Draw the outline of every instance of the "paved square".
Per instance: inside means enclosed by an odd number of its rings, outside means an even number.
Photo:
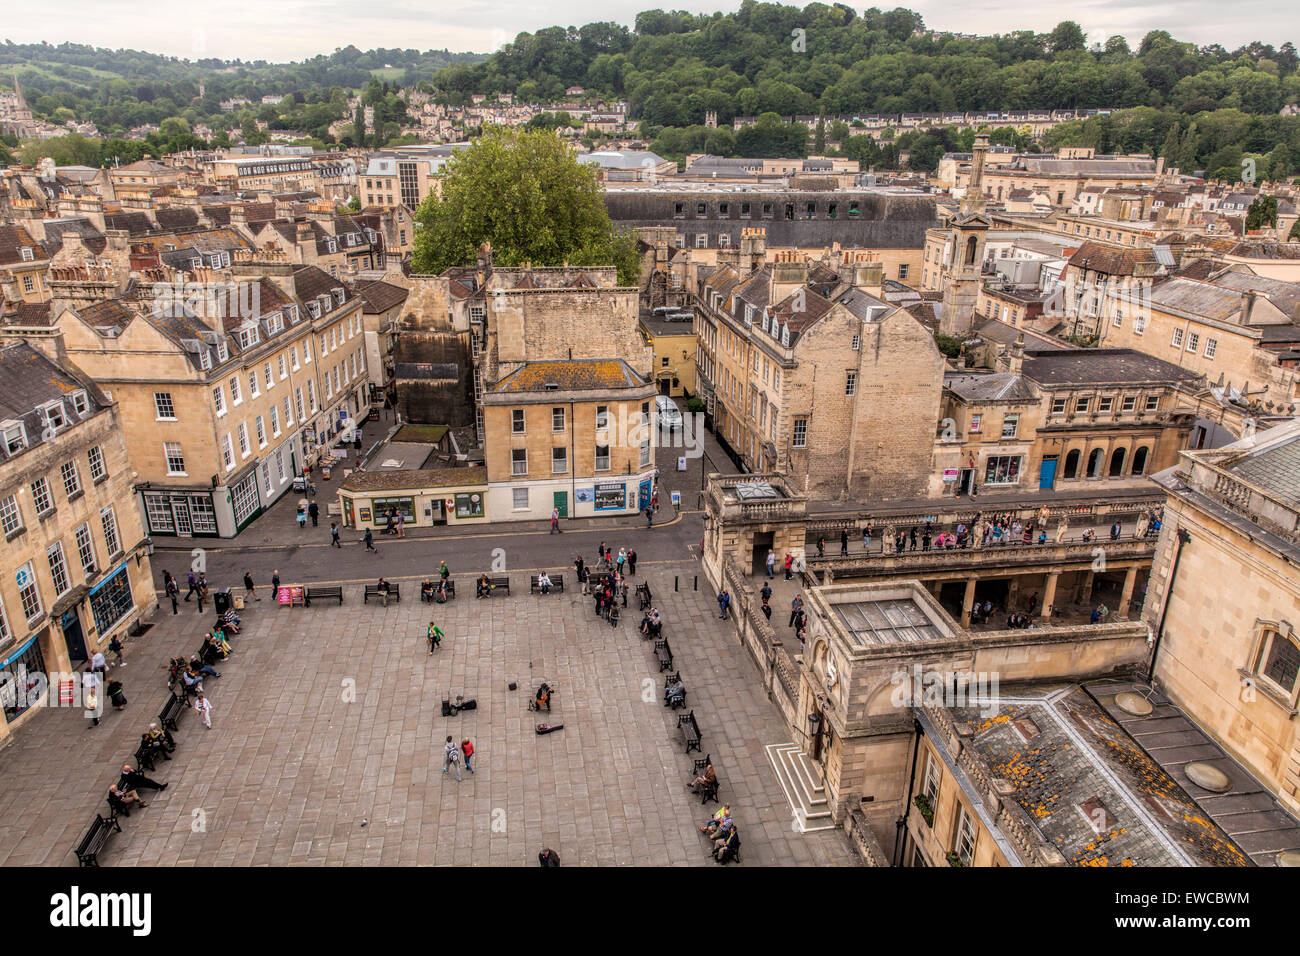
[[[712,813],[683,787],[691,766],[675,728],[677,714],[662,707],[662,678],[647,641],[640,640],[635,598],[617,630],[594,616],[592,602],[578,594],[529,596],[523,573],[515,573],[515,596],[475,601],[470,576],[457,575],[462,596],[443,607],[421,604],[416,586],[399,606],[362,605],[359,585],[345,586],[345,606],[279,609],[265,600],[246,610],[234,657],[210,683],[214,729],[207,732],[192,711],[182,718],[175,758],[152,775],[171,786],[125,820],[100,858],[105,865],[369,865],[535,865],[539,848],[553,846],[567,865],[708,865],[706,842],[694,828]],[[852,865],[856,860],[840,831],[793,833],[790,810],[763,746],[789,740],[781,718],[758,687],[754,665],[717,619],[712,594],[688,590],[699,565],[683,563],[643,569],[653,591],[693,708],[742,834],[744,865]],[[91,729],[79,710],[47,709],[18,730],[0,758],[0,865],[75,865],[71,852],[165,696],[165,661],[198,646],[202,618],[182,604],[182,614],[158,613],[156,626],[129,649],[123,678],[131,705]],[[460,783],[440,771],[445,735],[474,739],[476,772]],[[559,733],[538,737],[525,703],[543,678],[558,688],[549,722],[566,724]],[[441,699],[459,694],[478,699],[479,709],[446,719],[440,715]],[[423,637],[431,615],[448,635],[441,650],[430,657]],[[680,574],[686,590],[673,594],[673,573]]]

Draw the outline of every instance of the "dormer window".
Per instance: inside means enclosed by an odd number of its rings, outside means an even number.
[[[257,345],[260,340],[260,332],[256,324],[242,329],[238,333],[239,344],[243,350],[251,347]]]
[[[307,303],[307,309],[312,318],[320,318],[321,314],[320,302],[313,300]]]
[[[201,346],[198,353],[200,369],[207,370],[212,369],[211,351],[205,346]]]
[[[10,456],[15,455],[27,448],[28,444],[24,423],[16,421],[10,421],[3,424],[3,439],[6,450]]]
[[[228,346],[224,339],[217,343],[216,349],[219,362],[223,363],[228,360],[229,356]]]
[[[334,288],[332,292],[335,300],[338,305],[343,305],[345,301],[345,291],[341,288]]]
[[[299,321],[299,312],[296,304],[291,304],[283,308],[284,314],[289,323],[293,324]]]
[[[20,257],[21,261],[28,262],[34,261],[34,249],[31,247],[24,247],[26,246],[20,248]]]
[[[283,317],[280,312],[270,313],[267,319],[267,326],[268,334],[273,335],[279,332],[283,329]]]
[[[47,404],[43,409],[45,417],[45,421],[49,428],[57,431],[67,425],[66,413],[62,401]]]
[[[329,253],[336,253],[338,252],[336,239],[330,238],[326,240],[327,249]]]
[[[79,390],[72,395],[72,402],[74,409],[79,417],[84,417],[87,413],[89,406],[87,395],[84,390]]]
[[[333,305],[331,297],[328,295],[322,294],[319,298],[320,305],[323,312],[328,312],[332,310]]]
[[[789,347],[790,343],[790,335],[788,326],[783,326],[782,329],[781,342],[784,347]]]

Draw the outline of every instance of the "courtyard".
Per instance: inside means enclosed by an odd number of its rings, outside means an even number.
[[[177,752],[150,775],[170,786],[165,792],[142,791],[151,806],[133,811],[99,857],[104,865],[535,865],[538,849],[552,846],[567,866],[712,865],[697,827],[714,811],[685,789],[695,754],[684,755],[674,712],[662,706],[663,675],[639,632],[635,596],[617,629],[594,615],[591,601],[577,592],[530,597],[524,573],[511,574],[513,595],[474,600],[471,571],[455,573],[461,596],[445,605],[421,604],[416,581],[400,576],[404,600],[387,608],[362,602],[360,583],[344,584],[345,603],[281,609],[265,598],[245,609],[233,656],[206,685],[214,707],[210,732],[192,711],[181,716]],[[794,833],[788,802],[763,747],[790,740],[783,722],[758,685],[754,666],[717,615],[712,593],[688,589],[699,565],[681,560],[649,562],[631,582],[649,582],[693,709],[742,837],[742,865],[852,865],[856,859],[840,830]],[[72,850],[166,697],[167,659],[193,653],[210,618],[183,606],[180,616],[161,608],[155,626],[129,646],[126,668],[110,672],[124,681],[130,704],[92,728],[80,710],[49,708],[26,722],[0,757],[0,865],[72,865]],[[441,774],[443,741],[473,739],[475,774]],[[552,714],[529,713],[526,701],[543,679],[557,687]],[[441,700],[459,695],[478,700],[477,710],[441,717]],[[423,634],[431,618],[447,633],[442,648],[430,657]],[[566,726],[555,734],[535,735],[538,720]]]

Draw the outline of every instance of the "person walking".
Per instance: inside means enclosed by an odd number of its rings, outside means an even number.
[[[92,670],[102,676],[106,674],[107,668],[107,661],[102,651],[96,650],[92,656],[91,661]]]
[[[456,772],[456,778],[459,783],[463,780],[460,771],[460,751],[450,735],[446,737],[446,742],[442,772],[446,775],[449,767],[454,767]]]
[[[435,623],[431,621],[428,626],[427,631],[427,638],[429,645],[429,654],[432,655],[437,647],[441,644],[444,634],[440,628]]]
[[[405,524],[405,515],[404,511],[399,511],[396,516],[397,534],[398,538],[404,538],[405,534],[404,526]]]
[[[165,594],[170,600],[173,610],[173,615],[178,614],[178,587],[174,579],[169,574],[165,586]]]
[[[784,570],[785,580],[789,581],[792,577],[793,556],[788,551],[784,558]]]
[[[200,572],[197,584],[197,597],[198,613],[203,614],[203,605],[208,593],[208,586],[206,581],[204,572]]]
[[[633,549],[628,551],[627,555],[628,575],[635,575],[636,569],[637,554],[635,550]]]
[[[725,587],[719,592],[717,600],[720,611],[720,619],[727,620],[729,607],[731,600],[731,596]]]
[[[127,666],[124,660],[124,646],[120,640],[120,636],[115,634],[110,640],[108,647],[110,651],[116,656],[116,666],[121,667]],[[174,609],[175,607],[175,591],[173,591],[172,597]],[[173,588],[175,587],[173,580]]]
[[[273,599],[278,599],[278,593],[280,586],[280,578],[277,568],[273,573],[271,580],[271,590]]]
[[[319,507],[317,503],[313,498],[308,507],[308,513],[311,519],[312,525],[314,527],[318,526]]]
[[[461,743],[461,750],[466,770],[472,774],[474,771],[471,761],[475,751],[474,745],[469,738],[464,738]]]
[[[212,730],[211,717],[212,708],[209,700],[205,695],[203,691],[199,690],[195,699],[194,708],[200,715],[206,728]]]
[[[559,515],[558,508],[553,508],[550,519],[550,533],[557,533],[561,531],[559,524]]]
[[[243,579],[246,595],[246,600],[251,599],[256,601],[260,601],[260,597],[256,592],[254,582],[250,571],[246,571]]]
[[[191,595],[195,594],[198,590],[198,578],[194,570],[191,570],[187,576],[188,589],[184,599],[187,603],[190,599]]]
[[[818,537],[817,544],[818,557],[824,557],[825,549],[825,538],[824,535]]]
[[[364,535],[363,540],[365,546],[365,550],[371,552],[378,554],[378,550],[374,545],[372,529],[367,528]]]
[[[331,547],[336,547],[341,549],[341,545],[339,537],[339,531],[336,522],[331,522],[330,527]]]
[[[772,579],[774,576],[775,556],[773,551],[769,550],[765,561],[767,578]]]
[[[116,678],[108,680],[106,687],[106,692],[115,710],[120,710],[124,709],[128,702],[124,694],[123,685],[121,681]]]
[[[646,522],[647,520],[646,529],[652,529],[654,511],[653,506],[648,506],[645,508]]]
[[[847,529],[843,529],[841,533],[841,556],[847,556],[849,552],[848,549],[848,533]]]
[[[791,612],[788,627],[795,627],[797,621],[802,611],[803,605],[803,601],[800,595],[796,594],[791,601]]]

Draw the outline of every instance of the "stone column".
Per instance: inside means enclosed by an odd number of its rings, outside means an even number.
[[[974,576],[967,579],[963,600],[961,618],[960,624],[964,628],[969,628],[971,625],[971,613],[974,601],[977,580]]]
[[[1135,586],[1137,571],[1137,565],[1127,568],[1121,595],[1116,612],[1116,618],[1127,618],[1129,606]]]
[[[1082,581],[1079,586],[1079,595],[1077,603],[1084,605],[1091,603],[1092,594],[1095,577],[1095,573],[1090,570],[1085,573]]]
[[[1040,620],[1045,623],[1050,623],[1052,607],[1055,600],[1056,590],[1060,572],[1054,571],[1047,574],[1043,593]]]
[[[1020,578],[1017,576],[1011,578],[1008,588],[1006,603],[1006,609],[1009,614],[1015,612],[1020,588]]]

